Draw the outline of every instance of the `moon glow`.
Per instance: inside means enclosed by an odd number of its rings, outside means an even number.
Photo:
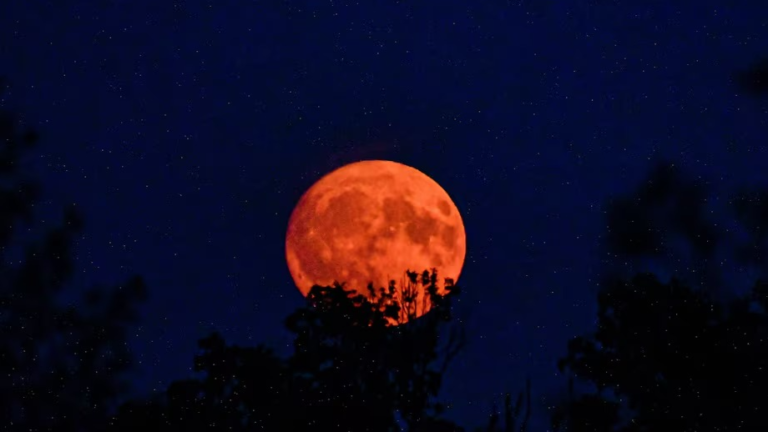
[[[330,286],[336,281],[345,282],[347,287],[367,296],[367,285],[372,282],[375,288],[387,287],[391,279],[400,284],[406,270],[421,272],[426,269],[436,268],[441,292],[444,278],[458,280],[466,254],[466,241],[463,221],[457,208],[445,190],[427,175],[411,167],[391,161],[371,160],[346,165],[324,176],[304,193],[291,215],[286,236],[286,258],[289,270],[298,289],[306,297],[313,285]]]

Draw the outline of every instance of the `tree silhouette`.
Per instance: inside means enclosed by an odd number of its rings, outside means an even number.
[[[698,285],[706,285],[711,288],[717,287],[721,281],[720,267],[710,265],[715,257],[715,253],[724,242],[723,233],[716,223],[709,218],[706,206],[709,189],[704,182],[688,177],[673,163],[661,161],[652,168],[646,180],[631,194],[609,200],[606,210],[607,231],[604,244],[609,259],[603,271],[606,275],[627,277],[636,273],[651,271],[682,275],[685,269],[685,279]]]
[[[717,296],[705,279],[672,277],[666,283],[650,272],[635,272],[633,276],[608,271],[598,294],[598,324],[595,333],[573,339],[569,344],[567,356],[559,362],[560,371],[569,371],[584,388],[577,392],[571,387],[568,400],[559,407],[552,419],[554,429],[565,431],[641,431],[672,430],[681,431],[764,430],[767,403],[764,394],[768,378],[768,287],[758,279],[746,295]],[[663,261],[671,256],[663,249],[669,233],[679,234],[693,252],[693,269],[711,265],[714,248],[723,238],[703,216],[704,207],[693,202],[705,199],[706,192],[687,187],[684,175],[671,176],[657,168],[643,187],[633,196],[614,201],[607,211],[609,222],[608,250],[623,261],[650,255]],[[733,201],[737,218],[752,236],[764,240],[765,209],[759,199],[738,199]],[[748,254],[761,253],[759,248],[746,248],[737,244],[736,255],[743,254],[742,261],[758,264],[760,260],[746,260]]]
[[[573,372],[576,377],[588,380],[598,388],[592,403],[605,404],[605,409],[596,411],[604,417],[607,410],[618,423],[618,406],[608,404],[612,400],[626,400],[632,421],[618,429],[629,431],[659,430],[664,427],[679,431],[764,430],[764,412],[768,405],[763,395],[768,381],[768,321],[763,284],[757,283],[750,295],[723,305],[710,299],[704,291],[691,289],[674,279],[668,283],[661,283],[653,274],[636,275],[629,281],[615,280],[601,292],[599,297],[598,330],[590,337],[573,339],[568,346],[568,356],[559,363]],[[586,430],[583,422],[576,427],[566,430]]]
[[[603,432],[612,431],[614,427],[619,421],[619,403],[603,394],[582,394],[575,396],[573,377],[570,377],[566,399],[554,407],[554,411],[551,418],[554,431],[587,432]]]
[[[111,292],[96,288],[89,290],[80,306],[62,305],[58,298],[72,274],[71,245],[74,237],[81,228],[81,221],[73,208],[66,208],[61,226],[28,241],[19,235],[22,227],[33,233],[34,203],[39,193],[39,185],[25,177],[22,167],[23,156],[37,143],[37,135],[31,131],[19,133],[16,118],[4,109],[0,113],[0,423],[11,430],[64,431],[103,430],[111,405],[126,387],[121,375],[130,365],[130,357],[125,343],[124,330],[136,317],[136,304],[146,293],[141,279],[135,277]]]
[[[747,94],[754,96],[768,96],[768,58],[756,62],[745,70],[737,72],[736,77],[736,82],[740,89]]]
[[[198,342],[203,353],[195,357],[195,371],[202,373],[203,377],[173,382],[161,400],[133,402],[122,407],[114,421],[115,429],[126,431],[148,426],[176,430],[279,430],[302,431],[336,430],[365,431],[400,431],[399,420],[411,431],[459,431],[458,427],[439,417],[444,408],[435,400],[446,368],[464,344],[463,335],[457,327],[445,328],[451,319],[450,301],[459,290],[447,279],[448,295],[437,295],[437,274],[424,271],[421,275],[408,271],[404,290],[425,289],[430,295],[433,307],[426,315],[397,326],[391,325],[393,320],[397,321],[410,298],[399,296],[395,282],[375,292],[370,285],[368,297],[337,283],[328,287],[315,286],[309,293],[306,305],[286,318],[286,327],[295,335],[293,355],[283,360],[265,347],[244,348],[227,345],[219,334],[214,334]]]
[[[739,263],[755,270],[757,274],[764,277],[768,269],[768,223],[768,190],[762,190],[754,189],[744,189],[735,194],[732,202],[736,217],[740,225],[747,234],[746,239],[736,244],[734,255],[735,260]]]
[[[475,428],[474,432],[527,432],[531,413],[531,386],[530,379],[526,379],[526,389],[519,393],[513,404],[511,394],[507,393],[504,399],[504,421],[502,425],[501,420],[501,416],[496,405],[493,406],[489,421],[487,426]],[[525,411],[522,410],[525,406]]]

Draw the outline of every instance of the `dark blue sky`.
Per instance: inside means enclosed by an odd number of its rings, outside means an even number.
[[[462,213],[466,225],[468,252],[462,277],[461,313],[469,331],[470,345],[450,371],[441,394],[453,405],[450,416],[472,425],[485,420],[493,395],[522,388],[526,374],[532,375],[536,410],[541,414],[549,403],[544,394],[562,387],[555,365],[569,338],[590,330],[595,317],[594,294],[602,258],[598,245],[606,227],[602,207],[609,196],[634,189],[656,159],[671,158],[694,176],[710,178],[717,195],[741,185],[767,184],[766,112],[760,102],[738,94],[731,75],[768,53],[768,2],[700,1],[538,1],[342,2],[238,1],[190,2],[89,0],[68,2],[7,0],[0,4],[0,75],[6,75],[13,89],[0,105],[13,108],[42,133],[41,148],[30,162],[46,187],[40,214],[50,225],[61,206],[75,201],[87,220],[77,251],[78,276],[72,288],[118,282],[135,273],[145,276],[151,296],[133,340],[140,363],[135,383],[139,392],[157,389],[189,372],[197,339],[215,328],[229,341],[244,344],[265,343],[287,353],[291,338],[281,320],[303,303],[284,262],[284,236],[290,212],[303,192],[322,175],[346,163],[364,159],[388,159],[411,165],[431,176],[447,190]]]

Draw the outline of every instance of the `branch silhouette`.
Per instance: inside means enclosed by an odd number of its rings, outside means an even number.
[[[680,278],[675,274],[682,269],[672,267],[672,277],[665,282],[649,271],[638,271],[633,274],[610,272],[604,276],[598,296],[597,330],[569,341],[567,355],[557,364],[561,371],[570,373],[573,380],[567,398],[552,415],[553,429],[563,431],[620,431],[631,432],[665,430],[687,431],[763,430],[765,422],[764,412],[768,406],[763,394],[768,382],[768,308],[766,283],[758,278],[747,294],[739,294],[732,281],[720,281],[730,294],[724,297],[704,278]],[[677,234],[693,251],[692,268],[710,267],[715,245],[724,245],[722,233],[714,229],[715,224],[706,220],[703,205],[693,205],[692,199],[704,201],[705,191],[688,186],[684,175],[671,175],[658,167],[636,194],[613,201],[614,208],[608,208],[609,232],[608,252],[625,263],[647,254],[663,261],[675,255],[660,251],[668,246],[670,234]],[[766,213],[758,192],[739,192],[734,202],[736,219],[753,238],[730,253],[745,265],[764,265],[764,253]]]
[[[22,163],[24,155],[33,150],[39,139],[33,130],[20,131],[16,117],[4,109],[0,113],[0,375],[0,423],[11,430],[51,430],[64,431],[105,430],[111,409],[128,386],[124,374],[132,365],[125,338],[126,329],[136,322],[138,305],[146,296],[145,284],[137,276],[110,290],[96,287],[88,290],[82,303],[78,307],[62,304],[57,298],[67,287],[73,271],[71,248],[74,238],[82,228],[82,220],[74,207],[65,208],[61,226],[45,232],[37,229],[34,223],[34,204],[39,195],[40,186],[27,177]],[[32,239],[23,238],[19,235],[22,228],[33,234]],[[11,257],[22,257],[11,262]]]
[[[768,58],[764,58],[752,64],[751,66],[744,70],[737,72],[735,76],[736,83],[743,92],[751,96],[764,97],[768,96]]]
[[[188,431],[217,429],[239,431],[256,429],[264,430],[317,431],[323,430],[400,431],[402,423],[409,431],[461,431],[459,427],[440,417],[444,407],[436,400],[443,374],[464,343],[460,331],[453,330],[446,344],[441,344],[441,333],[451,321],[451,302],[460,290],[449,281],[447,295],[437,295],[435,271],[422,273],[406,272],[405,287],[400,288],[392,281],[387,288],[375,290],[369,285],[369,295],[363,296],[339,283],[327,287],[316,286],[309,292],[305,305],[285,319],[286,328],[295,335],[292,356],[282,359],[263,346],[247,348],[226,344],[220,335],[214,334],[199,341],[202,353],[195,358],[195,370],[204,377],[173,382],[163,397],[152,400],[133,401],[124,405],[113,421],[113,430],[132,431],[139,427],[159,427]],[[411,290],[424,290],[430,294],[431,311],[417,319],[402,314],[402,310],[415,311],[408,301],[418,301],[411,297],[397,294]],[[392,320],[405,319],[402,325],[392,325]]]

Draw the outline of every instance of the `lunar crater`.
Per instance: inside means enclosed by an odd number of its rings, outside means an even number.
[[[439,200],[437,206],[441,213],[445,216],[450,216],[451,212],[451,209],[449,203],[444,200]]]

